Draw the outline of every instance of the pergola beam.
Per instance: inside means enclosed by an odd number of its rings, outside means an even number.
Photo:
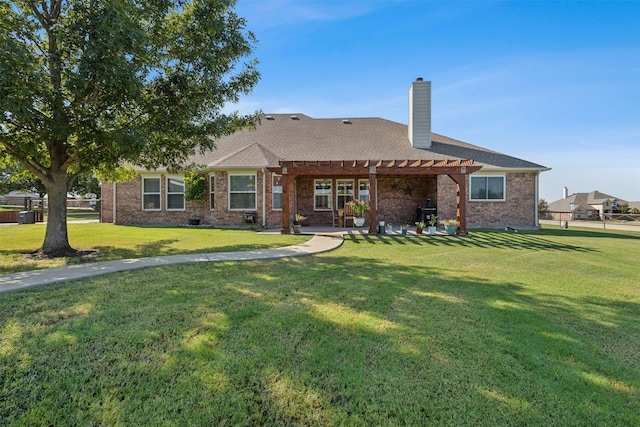
[[[378,175],[438,175],[458,173],[471,173],[479,170],[482,166],[473,166],[473,160],[444,160],[436,162],[432,160],[380,160],[376,161],[366,160],[340,161],[281,161],[279,166],[267,168],[272,172],[283,175],[283,170],[290,174],[309,176],[368,175],[370,166],[375,165]]]

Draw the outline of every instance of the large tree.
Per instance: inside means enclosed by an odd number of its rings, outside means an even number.
[[[235,0],[108,0],[32,0],[12,1],[0,0],[0,156],[10,155],[46,185],[49,200],[48,223],[41,252],[53,256],[73,253],[68,241],[66,221],[66,193],[76,178],[90,171],[111,171],[120,166],[134,164],[152,168],[162,165],[170,169],[178,169],[192,153],[214,149],[215,139],[254,124],[258,115],[223,114],[224,105],[251,91],[259,78],[255,59],[250,58],[256,42],[252,33],[246,30],[245,21],[234,13]]]

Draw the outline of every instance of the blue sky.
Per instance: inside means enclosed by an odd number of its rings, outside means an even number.
[[[244,113],[260,109],[266,113],[301,113],[318,118],[380,117],[407,124],[408,88],[417,76],[432,81],[432,131],[550,167],[540,178],[540,196],[550,202],[561,198],[563,185],[568,187],[569,193],[599,191],[630,201],[640,201],[640,1],[464,1],[370,0],[348,1],[326,0],[239,0],[236,9],[259,40],[256,53],[262,78],[250,96],[244,98],[234,107]]]

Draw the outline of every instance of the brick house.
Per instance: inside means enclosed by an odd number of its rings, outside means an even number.
[[[570,220],[579,220],[602,219],[608,213],[618,212],[618,207],[622,204],[630,205],[627,201],[597,191],[593,191],[589,193],[576,193],[569,195],[566,187],[563,188],[563,198],[547,204],[549,213],[548,218],[558,220],[567,219],[567,213]]]
[[[437,208],[438,219],[457,219],[460,233],[466,233],[468,227],[538,227],[538,177],[546,167],[431,132],[431,83],[418,78],[409,88],[409,124],[405,125],[380,118],[317,119],[301,114],[267,114],[256,129],[242,131],[216,141],[216,150],[191,158],[193,164],[200,165],[208,183],[208,197],[198,201],[184,201],[184,176],[163,170],[140,170],[137,179],[120,183],[102,183],[102,221],[123,224],[187,224],[191,218],[198,218],[201,224],[224,226],[244,224],[248,213],[254,214],[258,225],[270,228],[278,227],[287,234],[294,212],[303,213],[309,225],[333,224],[337,211],[352,199],[364,200],[372,206],[367,219],[369,231],[376,232],[379,220],[396,224],[413,223],[420,214],[420,208],[426,205]]]

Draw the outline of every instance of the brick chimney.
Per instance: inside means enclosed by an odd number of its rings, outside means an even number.
[[[412,147],[426,149],[431,148],[431,81],[423,81],[423,78],[417,78],[412,84],[409,90],[409,111],[408,134]]]

